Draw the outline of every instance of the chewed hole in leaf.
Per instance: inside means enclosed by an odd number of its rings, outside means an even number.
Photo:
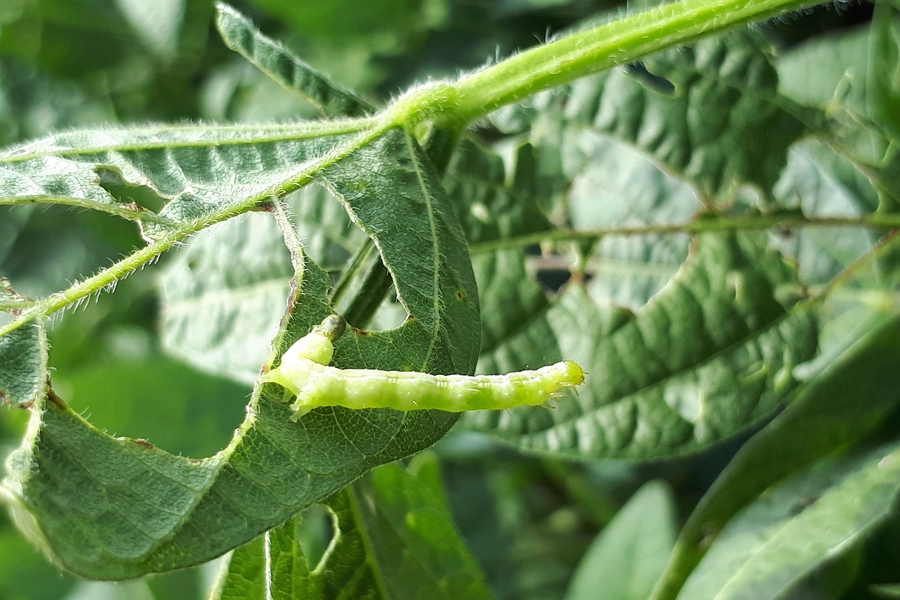
[[[337,541],[340,534],[337,517],[327,506],[320,504],[314,504],[301,513],[300,518],[296,519],[296,537],[307,560],[310,570],[316,570],[327,560],[327,556]]]
[[[123,204],[137,206],[154,212],[158,212],[163,209],[167,201],[150,188],[142,185],[134,185],[125,181],[119,170],[98,165],[94,170],[99,177],[99,185],[118,201]]]

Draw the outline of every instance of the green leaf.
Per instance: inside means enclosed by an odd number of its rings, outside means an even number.
[[[869,29],[864,27],[835,32],[828,36],[815,37],[784,51],[774,64],[778,74],[778,86],[781,93],[797,102],[808,106],[834,109],[838,105],[847,105],[859,112],[865,111],[866,99],[866,84],[868,65],[871,56],[869,52]]]
[[[735,514],[767,488],[793,472],[856,442],[880,423],[899,402],[897,371],[892,367],[900,358],[900,347],[896,342],[900,327],[900,319],[894,318],[861,338],[847,350],[831,358],[832,362],[813,379],[804,385],[791,405],[742,448],[703,498],[681,532],[664,580],[654,599],[674,598],[687,576],[700,560],[709,544]]]
[[[151,3],[147,3],[140,0],[116,0],[116,4],[123,16],[129,23],[136,36],[151,52],[164,61],[170,61],[175,58],[178,50],[179,34],[183,24],[186,0],[164,0]]]
[[[900,104],[900,32],[900,5],[887,0],[877,3],[872,24],[868,85],[869,112],[889,132],[889,136],[896,144],[900,139],[900,116],[897,109]]]
[[[347,139],[339,135],[341,126],[299,124],[294,125],[242,126],[198,126],[107,129],[92,131],[71,131],[26,144],[13,147],[0,154],[0,186],[5,192],[0,204],[54,202],[104,211],[142,222],[144,236],[154,239],[167,236],[183,224],[219,220],[248,208],[272,195],[298,188],[309,179],[303,177],[307,164]],[[129,186],[145,186],[167,202],[159,214],[116,198],[106,187],[123,184]],[[354,130],[354,126],[343,126],[343,131]]]
[[[667,173],[648,158],[632,148],[591,131],[586,131],[577,135],[577,148],[585,161],[573,178],[567,196],[569,219],[574,229],[595,229],[607,227],[639,227],[690,221],[701,208],[700,200],[690,186]],[[606,235],[599,239],[585,266],[585,271],[590,278],[586,286],[589,294],[598,304],[607,302],[637,311],[668,282],[688,256],[690,236],[686,234],[651,235]]]
[[[752,184],[768,195],[785,163],[788,146],[819,124],[819,114],[777,94],[777,75],[770,63],[766,45],[760,36],[746,30],[699,42],[687,48],[652,55],[644,61],[643,68],[619,69],[584,79],[544,101],[532,130],[532,141],[551,155],[547,160],[561,160],[552,155],[561,154],[564,171],[577,171],[568,161],[579,162],[578,152],[564,148],[585,131],[603,134],[636,146],[694,185],[708,203],[735,194],[737,185]],[[563,130],[559,141],[542,144],[541,136]]]
[[[46,335],[43,325],[39,323],[34,323],[18,329],[0,338],[0,402],[25,407],[30,406],[41,400],[47,394],[49,379],[47,364],[47,344]],[[0,286],[0,300],[6,291]]]
[[[363,244],[366,238],[364,233],[352,223],[341,202],[320,185],[309,185],[289,197],[292,218],[296,225],[306,253],[326,271],[339,271],[350,259]]]
[[[551,410],[541,407],[523,407],[506,412],[471,412],[463,418],[468,429],[494,434],[524,449],[575,457],[622,458],[642,459],[677,455],[703,448],[746,429],[773,415],[798,384],[792,370],[815,355],[818,325],[812,307],[787,300],[796,283],[792,269],[774,252],[763,250],[760,235],[702,235],[691,258],[669,284],[636,314],[594,303],[579,285],[570,285],[553,305],[528,317],[524,325],[481,356],[480,372],[503,373],[542,365],[565,357],[582,363],[588,376],[576,395],[567,396]],[[492,291],[495,283],[486,280],[481,288]]]
[[[533,148],[526,143],[516,150],[514,171],[508,176],[501,157],[469,141],[461,144],[444,182],[473,249],[472,263],[481,289],[488,292],[481,295],[482,353],[493,347],[506,336],[521,327],[529,316],[547,306],[545,293],[526,271],[522,251],[516,248],[493,250],[492,242],[550,230],[552,225],[537,206],[533,166]]]
[[[255,381],[270,352],[271,341],[275,336],[287,305],[292,271],[291,261],[276,223],[270,214],[258,213],[243,215],[207,229],[195,236],[186,249],[177,253],[159,278],[162,307],[162,344],[168,352],[203,370],[251,384]]]
[[[317,107],[326,117],[361,116],[372,112],[372,107],[348,90],[342,88],[292,54],[279,43],[261,34],[248,19],[226,4],[218,3],[216,24],[227,46],[241,55],[287,89],[295,91]]]
[[[787,166],[775,188],[775,197],[779,204],[791,209],[799,208],[807,218],[857,217],[875,212],[879,204],[878,194],[866,176],[845,158],[817,141],[803,141],[791,147]],[[806,286],[824,285],[875,246],[880,236],[877,232],[857,227],[804,228],[772,232],[773,245],[785,255],[797,259],[799,280]]]
[[[662,482],[656,481],[645,484],[631,499],[597,537],[588,550],[573,578],[565,600],[587,600],[597,598],[601,590],[604,600],[646,600],[664,569],[669,553],[674,545],[676,524],[674,500],[667,486]]]
[[[809,470],[796,474],[762,496],[734,518],[722,532],[701,564],[688,580],[679,597],[701,600],[710,599],[725,600],[751,597],[761,600],[781,598],[795,585],[819,567],[848,551],[874,532],[875,528],[890,516],[900,485],[900,448],[894,443],[873,450],[821,463]]]
[[[334,524],[334,539],[319,565],[310,566],[299,541],[297,528],[303,524],[300,517],[235,550],[219,584],[218,599],[249,600],[271,598],[288,600],[295,598],[323,599],[328,598],[493,598],[477,566],[455,528],[443,498],[434,492],[433,483],[395,464],[381,466],[362,482],[348,488],[328,501]]]
[[[453,160],[443,181],[445,188],[453,203],[470,244],[478,244],[551,229],[551,224],[535,203],[539,193],[534,166],[534,148],[529,144],[522,144],[515,150],[513,173],[508,177],[502,157],[469,140],[464,140],[454,152]]]
[[[256,389],[247,418],[228,447],[209,459],[190,461],[126,439],[114,439],[99,432],[59,400],[36,405],[32,427],[12,465],[6,485],[20,521],[33,539],[69,570],[94,579],[120,579],[197,564],[238,546],[338,490],[373,467],[416,452],[440,438],[455,422],[456,415],[434,411],[319,409],[294,422],[280,386],[272,384]],[[340,368],[417,369],[440,373],[472,373],[477,354],[479,325],[476,292],[463,237],[449,203],[415,142],[400,130],[392,130],[336,167],[323,170],[322,178],[337,190],[359,224],[376,240],[410,318],[397,330],[371,333],[351,332],[337,342],[334,364]],[[275,344],[282,351],[332,312],[327,297],[331,279],[305,257],[289,234],[296,273],[288,315]],[[387,203],[384,198],[399,198],[398,204]]]
[[[394,283],[398,299],[413,319],[405,324],[405,329],[418,332],[419,355],[415,356],[407,347],[398,344],[394,351],[403,355],[393,368],[411,369],[435,373],[454,373],[469,374],[474,371],[480,339],[477,290],[464,235],[449,200],[421,149],[409,134],[399,129],[393,129],[345,160],[323,170],[319,178],[344,204],[350,216],[376,244]]]

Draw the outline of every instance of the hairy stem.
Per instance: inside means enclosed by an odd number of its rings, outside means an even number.
[[[437,114],[436,122],[469,123],[501,107],[524,99],[537,93],[616,66],[633,62],[654,52],[695,41],[701,37],[820,3],[816,0],[681,0],[593,27],[518,54],[493,66],[464,77],[451,86],[437,85],[417,91],[423,103],[418,109],[426,115]]]

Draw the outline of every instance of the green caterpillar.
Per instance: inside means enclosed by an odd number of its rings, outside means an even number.
[[[583,369],[574,361],[564,361],[532,371],[525,371],[495,376],[434,375],[417,372],[387,371],[360,369],[340,369],[328,366],[334,353],[333,341],[343,333],[346,324],[341,317],[332,316],[289,348],[283,355],[280,366],[263,375],[262,381],[279,383],[297,397],[292,406],[298,417],[319,406],[341,406],[355,409],[372,408],[390,408],[398,410],[435,409],[452,412],[489,409],[497,410],[526,405],[541,405],[559,394],[563,388],[580,385],[584,379]]]

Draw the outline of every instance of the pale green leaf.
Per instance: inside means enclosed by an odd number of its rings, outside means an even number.
[[[334,538],[319,565],[310,565],[299,539],[298,528],[303,526],[302,516],[289,522],[234,552],[218,586],[217,599],[274,600],[345,598],[399,599],[418,598],[493,598],[477,566],[455,528],[443,498],[435,492],[432,483],[396,464],[379,467],[366,479],[332,498],[328,503],[333,516]]]
[[[793,271],[779,256],[762,248],[761,235],[705,235],[696,242],[695,252],[669,284],[636,314],[594,303],[580,286],[570,285],[548,309],[531,315],[527,323],[480,357],[480,372],[501,373],[541,366],[563,358],[578,361],[588,374],[577,395],[566,396],[550,410],[542,407],[523,407],[502,412],[473,412],[463,417],[466,428],[494,434],[524,449],[576,457],[646,458],[678,455],[714,444],[773,415],[798,384],[792,370],[815,355],[818,325],[812,308],[805,304],[793,304],[786,293],[796,285]],[[492,290],[493,282],[485,281],[482,288]]]
[[[869,29],[864,27],[834,33],[826,37],[819,36],[786,50],[774,64],[778,74],[778,88],[782,94],[802,104],[814,107],[826,107],[844,104],[861,111],[865,109],[867,73],[869,58]]]
[[[649,159],[632,148],[590,131],[574,132],[571,142],[583,156],[584,163],[573,179],[567,195],[569,219],[574,229],[595,229],[611,227],[638,227],[691,221],[701,208],[700,200],[690,186],[666,173]],[[588,276],[587,291],[597,303],[609,303],[637,310],[662,289],[687,257],[690,241],[688,234],[650,235],[606,235],[600,238],[584,269]]]
[[[565,600],[592,600],[602,594],[603,600],[646,600],[664,569],[669,553],[674,545],[676,526],[674,501],[671,493],[665,483],[656,481],[644,485],[619,512],[597,537],[586,553],[573,578]]]
[[[791,147],[787,166],[775,188],[775,196],[780,206],[801,210],[807,218],[858,217],[876,211],[879,203],[878,194],[868,179],[845,158],[816,141],[804,141]],[[874,247],[880,236],[878,232],[859,227],[800,228],[784,231],[774,230],[771,235],[775,247],[787,256],[795,258],[798,264],[798,276],[804,285],[814,286],[826,283]]]
[[[295,91],[317,107],[323,114],[330,117],[343,116],[362,116],[372,111],[372,107],[351,92],[339,86],[295,56],[279,43],[261,34],[248,19],[229,6],[219,2],[217,6],[217,25],[225,43],[287,89]]]
[[[900,485],[900,451],[895,443],[877,449],[821,463],[788,479],[763,495],[734,518],[722,532],[705,558],[688,580],[679,597],[694,600],[725,600],[750,598],[764,600],[780,598],[817,568],[845,553],[863,540],[891,515]]]

